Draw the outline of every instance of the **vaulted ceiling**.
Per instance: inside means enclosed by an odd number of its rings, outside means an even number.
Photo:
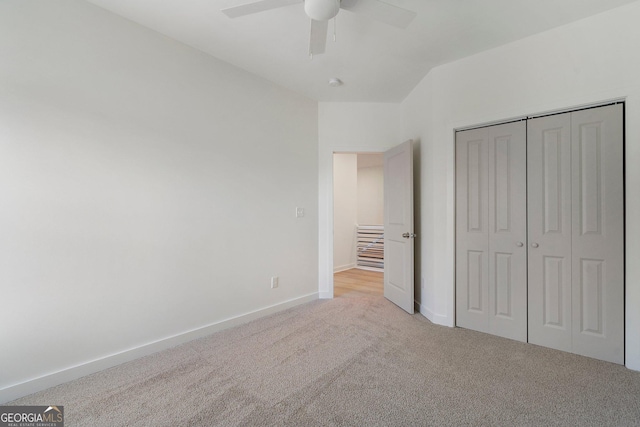
[[[256,1],[250,0],[86,0],[92,3],[243,69],[318,101],[400,102],[431,68],[638,0],[384,0],[391,4],[415,11],[417,15],[405,30],[375,21],[366,16],[341,9],[336,18],[336,42],[332,42],[333,22],[329,26],[329,39],[324,55],[308,56],[310,21],[304,11],[303,0],[296,4],[232,19],[222,13],[221,9]],[[339,87],[330,87],[327,83],[331,77],[338,77],[345,83]]]

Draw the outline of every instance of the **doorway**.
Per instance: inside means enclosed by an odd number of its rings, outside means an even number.
[[[384,184],[383,153],[364,153],[333,153],[333,216],[334,224],[333,255],[334,297],[355,296],[383,296],[384,266]]]

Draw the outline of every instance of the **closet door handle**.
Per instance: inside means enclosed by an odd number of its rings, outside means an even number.
[[[530,245],[534,248],[538,248],[539,246],[539,244],[537,243],[533,243]]]
[[[517,242],[516,245],[518,247],[523,247],[524,245],[524,243],[522,242]]]

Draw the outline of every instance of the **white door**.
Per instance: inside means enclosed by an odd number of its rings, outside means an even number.
[[[385,233],[384,256],[385,261],[384,276],[384,296],[410,314],[414,314],[414,240],[415,236],[413,226],[413,152],[412,141],[408,141],[384,153],[384,227]]]
[[[528,179],[529,263],[528,298],[529,310],[529,342],[565,351],[571,351],[571,263],[571,202],[572,198],[571,169],[571,113],[567,113],[528,120]]]
[[[573,186],[572,213],[572,288],[573,352],[579,354],[620,364],[624,363],[624,196],[623,175],[623,107],[621,104],[580,111],[572,113],[572,180]]]
[[[521,341],[527,340],[526,246],[526,126],[523,121],[459,132],[456,136],[456,325]]]
[[[456,133],[456,325],[461,327],[489,333],[489,294],[488,290],[489,270],[489,237],[488,226],[489,222],[488,199],[488,132],[486,128],[481,128]]]
[[[489,241],[489,333],[525,342],[527,341],[527,258],[526,177],[526,122],[520,121],[488,127],[489,155],[488,203],[489,219],[488,235]]]
[[[528,136],[529,183],[528,188],[529,236],[529,342],[616,363],[624,364],[624,235],[623,136],[622,105],[614,105],[530,120]]]

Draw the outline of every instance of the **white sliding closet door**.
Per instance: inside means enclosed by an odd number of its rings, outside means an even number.
[[[458,132],[456,145],[457,177],[456,181],[457,201],[456,239],[457,325],[464,327],[522,341],[527,340],[526,249],[526,129],[524,121]]]

